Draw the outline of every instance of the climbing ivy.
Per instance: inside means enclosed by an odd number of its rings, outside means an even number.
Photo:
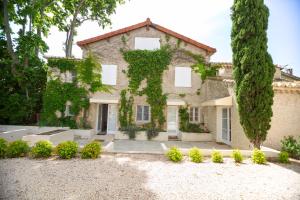
[[[186,52],[184,53],[194,59],[195,63],[196,64],[191,65],[191,67],[195,73],[199,74],[202,80],[204,81],[207,77],[212,76],[216,76],[217,72],[217,71],[219,67],[218,65],[214,65],[210,63],[207,63],[204,58],[201,54],[195,54],[189,51],[185,50],[182,51]]]
[[[63,73],[67,71],[73,71],[77,70],[75,68],[76,64],[80,62],[80,60],[79,59],[69,58],[48,58],[48,63],[47,63],[49,67],[55,68],[55,67],[59,69],[61,73]]]
[[[129,90],[131,94],[141,96],[145,94],[147,97],[147,101],[151,107],[151,123],[152,127],[161,127],[165,121],[164,113],[163,112],[166,105],[166,94],[163,94],[162,87],[162,78],[163,72],[167,69],[172,57],[172,51],[169,46],[164,46],[160,49],[152,51],[148,50],[128,50],[122,51],[125,61],[129,63],[127,74],[129,81]],[[143,88],[140,88],[140,83],[145,80],[147,85]]]
[[[83,110],[84,118],[80,124],[85,124],[86,110],[89,106],[88,95],[89,97],[89,91],[93,93],[97,91],[101,91],[108,92],[109,88],[103,85],[101,79],[101,66],[96,60],[92,54],[89,54],[88,57],[82,60],[65,58],[51,58],[47,61],[49,66],[59,68],[61,73],[68,70],[72,70],[76,72],[77,76],[77,81],[72,83],[62,82],[59,78],[48,81],[45,92],[43,98],[43,108],[41,118],[41,125],[64,126],[68,126],[72,128],[77,128],[76,119],[77,115]],[[72,116],[65,116],[66,105],[68,101],[71,103],[70,108],[70,113],[72,113]]]
[[[187,132],[200,133],[205,131],[201,128],[200,124],[191,123],[189,122],[189,118],[188,107],[180,107],[179,110],[179,114],[180,122],[179,127],[180,131]]]
[[[69,126],[74,129],[76,126],[75,118],[79,113],[82,108],[88,108],[89,104],[88,97],[87,98],[88,93],[85,88],[79,87],[74,83],[66,83],[62,82],[58,79],[54,80],[50,80],[47,84],[46,90],[43,97],[43,108],[41,118],[41,123],[53,126]],[[74,116],[65,116],[65,112],[67,100],[71,102],[70,108],[70,112]]]
[[[189,117],[188,108],[186,107],[180,107],[179,110],[179,114],[180,122],[179,127],[180,131],[182,131],[187,130],[189,122]]]
[[[101,72],[102,68],[101,65],[91,53],[89,53],[88,57],[81,61],[76,64],[77,77],[80,82],[84,84],[88,87],[90,92],[95,93],[93,92],[100,91],[109,92],[109,87],[105,85],[103,85],[101,79],[102,81]]]
[[[133,102],[134,100],[132,95],[128,98],[127,99],[127,94],[126,90],[122,90],[120,94],[121,98],[119,112],[119,120],[121,128],[122,129],[127,127],[131,125],[132,125],[132,121],[133,109],[132,111]]]

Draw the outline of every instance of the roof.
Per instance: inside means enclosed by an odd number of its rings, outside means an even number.
[[[209,100],[202,103],[201,102],[201,106],[232,106],[232,96],[230,96],[226,97],[217,99]]]
[[[285,76],[290,78],[294,80],[300,81],[300,77],[296,76],[292,74],[287,73],[282,71],[282,76]]]
[[[143,22],[114,31],[101,35],[77,42],[77,45],[81,47],[85,45],[107,39],[111,37],[129,32],[143,27],[151,27],[167,34],[176,38],[180,39],[185,42],[205,50],[211,54],[215,53],[216,49],[196,41],[192,39],[168,29],[157,24],[151,22],[151,21],[148,17],[147,20]]]
[[[300,81],[273,81],[272,85],[274,90],[277,91],[287,90],[290,91],[300,91]],[[236,82],[232,79],[225,79],[221,80],[228,86],[232,88],[235,83]]]

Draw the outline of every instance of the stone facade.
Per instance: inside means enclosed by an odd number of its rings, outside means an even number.
[[[235,96],[232,75],[232,63],[221,63],[218,76],[202,81],[199,75],[192,71],[191,82],[191,87],[175,87],[175,67],[190,67],[194,62],[191,58],[179,51],[174,54],[168,69],[163,72],[163,92],[168,94],[168,99],[185,101],[186,105],[200,108],[200,123],[202,123],[207,127],[211,134],[213,141],[224,142],[235,148],[246,149],[253,148],[245,135],[239,121],[238,107]],[[81,46],[84,58],[91,52],[102,65],[117,65],[117,81],[110,93],[97,92],[91,95],[91,99],[115,99],[120,100],[120,92],[128,87],[128,78],[124,72],[128,67],[128,63],[124,60],[120,48],[134,49],[135,45],[135,37],[143,37],[160,38],[160,46],[168,44],[174,47],[178,45],[178,38],[157,29],[152,26],[145,26],[86,44]],[[272,125],[264,145],[278,149],[280,148],[280,140],[285,136],[289,135],[300,136],[300,92],[300,87],[289,89],[289,86],[282,86],[280,82],[279,85],[273,84],[275,92],[273,111]],[[202,55],[208,63],[211,54],[203,48],[198,47],[190,43],[182,41],[180,47],[193,53]],[[229,110],[230,122],[229,122],[230,136],[227,141],[222,141],[223,127],[223,119],[222,112],[225,108]],[[99,103],[91,103],[88,112],[88,121],[93,129],[97,127],[96,123],[98,119],[98,107]],[[147,105],[146,96],[138,96],[134,98],[133,115],[135,121],[136,109],[137,105]],[[282,81],[286,79],[280,68],[276,67],[276,72],[274,77],[274,81]],[[225,97],[232,97],[232,103],[224,105],[216,101]],[[204,103],[216,100],[215,104],[208,106]],[[164,112],[167,120],[167,108]],[[288,83],[294,85],[293,80]],[[117,128],[119,128],[119,123],[117,119]],[[165,123],[164,130],[168,126]],[[146,83],[142,82],[142,86]]]
[[[129,32],[128,33],[115,36],[82,47],[84,57],[91,53],[96,57],[101,64],[110,65],[117,65],[117,81],[110,93],[97,92],[90,97],[97,99],[106,98],[115,98],[120,99],[120,94],[121,90],[126,89],[128,85],[128,78],[122,71],[127,70],[128,64],[123,58],[120,48],[134,49],[134,45],[135,37],[147,37],[160,38],[161,46],[167,44],[174,46],[178,45],[178,39],[172,36],[168,36],[164,33],[151,27],[143,27]],[[187,56],[179,50],[173,56],[170,64],[163,74],[163,92],[168,94],[168,99],[181,99],[186,102],[187,105],[200,107],[201,103],[206,100],[206,96],[200,92],[200,95],[196,94],[199,90],[203,91],[202,81],[199,75],[193,72],[191,78],[192,83],[191,87],[175,87],[174,83],[175,81],[175,67],[189,67],[194,63],[193,59]],[[179,46],[182,48],[196,54],[201,54],[205,59],[208,62],[210,58],[208,53],[204,50],[187,43],[183,42]],[[89,111],[88,120],[91,126],[95,129],[97,110],[97,104],[91,104]],[[134,118],[135,120],[136,106],[139,105],[147,105],[146,100],[146,96],[141,97],[137,96],[134,99]],[[126,42],[124,45],[122,38],[126,38]],[[184,94],[184,97],[180,97],[180,94]],[[141,86],[142,88],[143,82]],[[165,124],[164,128],[166,128]]]

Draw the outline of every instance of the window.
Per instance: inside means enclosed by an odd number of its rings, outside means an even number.
[[[136,121],[143,121],[147,122],[150,121],[150,107],[148,106],[144,106],[138,105],[137,108]]]
[[[191,68],[189,67],[175,67],[175,87],[191,87]]]
[[[102,65],[102,83],[108,85],[116,85],[117,77],[117,65]]]
[[[70,116],[75,116],[71,113],[70,108],[72,104],[68,101],[66,104],[65,113],[64,111],[64,116],[67,116],[65,117]]]
[[[161,48],[160,47],[160,38],[155,38],[139,37],[135,37],[135,49],[148,50],[152,50]]]
[[[68,71],[70,70],[66,71],[67,72],[63,73],[63,78],[64,82],[72,83],[76,77],[76,72],[74,71]]]
[[[189,117],[189,121],[192,122],[197,122],[201,121],[199,119],[199,112],[200,114],[199,110],[201,110],[197,107],[190,107]]]

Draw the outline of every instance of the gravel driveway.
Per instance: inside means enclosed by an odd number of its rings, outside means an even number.
[[[237,165],[230,159],[225,159],[225,164],[215,164],[207,160],[203,163],[197,164],[187,161],[177,164],[167,161],[164,156],[156,155],[104,155],[100,158],[95,160],[90,160],[74,159],[65,161],[54,158],[43,160],[34,160],[27,158],[0,160],[0,199],[11,199],[15,200],[20,199],[79,199],[135,199],[168,199],[172,200],[181,199],[228,199],[232,200],[239,199],[258,199],[262,200],[267,199],[275,200],[279,199],[300,200],[300,165],[283,165],[275,163],[268,163],[268,165],[255,165],[246,160],[245,164]]]

